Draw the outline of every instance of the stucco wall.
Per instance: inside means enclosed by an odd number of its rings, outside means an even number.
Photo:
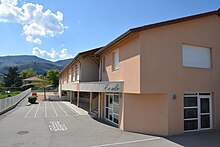
[[[209,17],[193,20],[182,23],[165,26],[146,31],[140,32],[141,54],[141,93],[154,92],[171,92],[178,89],[182,89],[184,91],[205,91],[219,87],[220,77],[220,37],[220,17],[214,15]],[[182,60],[182,43],[193,45],[208,47],[212,48],[212,56],[213,68],[209,69],[193,68],[183,67]]]
[[[98,81],[99,73],[98,63],[97,63],[88,57],[85,58],[80,60],[81,62],[81,73],[80,71],[81,79],[80,77],[81,81],[82,82],[87,82],[94,81]]]
[[[124,92],[137,93],[141,92],[140,91],[140,57],[139,40],[139,36],[137,35],[127,40],[119,45],[114,46],[111,50],[101,55],[101,59],[105,57],[106,68],[106,72],[102,72],[102,80],[105,81],[116,81],[120,80],[124,81]],[[114,71],[112,65],[113,67],[113,51],[118,49],[119,51],[119,69]]]
[[[220,17],[216,15],[193,20],[182,23],[165,26],[146,31],[140,32],[141,64],[141,93],[150,93],[165,92],[169,93],[169,135],[183,133],[183,92],[214,92],[213,101],[213,128],[220,128],[220,118],[218,114],[220,113],[220,109],[218,106],[220,101],[218,96],[220,96],[220,51]],[[212,62],[212,68],[208,69],[196,68],[183,67],[182,60],[182,44],[186,44],[200,46],[209,47],[211,48]],[[177,99],[173,101],[172,96],[177,94]]]
[[[164,135],[164,136],[168,135],[168,101],[167,94],[146,94],[142,95],[138,94],[124,94],[124,110],[121,111],[124,111],[124,130],[143,133],[159,135]]]

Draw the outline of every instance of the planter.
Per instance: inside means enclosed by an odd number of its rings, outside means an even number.
[[[28,98],[28,102],[32,104],[36,104],[37,96],[31,96]]]

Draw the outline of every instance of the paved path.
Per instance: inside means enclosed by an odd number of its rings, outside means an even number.
[[[28,105],[27,100],[24,100],[18,107],[11,111],[1,116],[0,117],[0,147],[70,147],[75,147],[73,146],[82,147],[103,147],[107,146],[116,147],[116,146],[123,147],[130,147],[134,146],[141,147],[150,146],[148,147],[153,147],[164,146],[162,147],[192,146],[201,145],[202,139],[200,142],[198,137],[194,140],[194,144],[190,144],[192,136],[188,137],[180,136],[176,136],[168,138],[164,138],[155,136],[133,133],[122,131],[117,128],[112,127],[94,120],[84,113],[81,113],[80,109],[76,107],[71,107],[71,105],[64,102],[54,102],[42,101],[38,104],[32,105]],[[204,145],[211,146],[220,145],[218,138],[212,145],[209,141]],[[211,136],[216,139],[216,134]],[[207,133],[206,136],[207,139]]]

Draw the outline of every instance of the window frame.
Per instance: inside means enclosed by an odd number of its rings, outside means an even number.
[[[183,43],[181,46],[181,49],[182,53],[181,51],[182,55],[182,66],[185,68],[192,68],[207,69],[213,69],[213,61],[212,48],[210,47],[198,45],[187,44]],[[190,46],[198,48],[205,48],[209,49],[209,59],[210,61],[209,62],[210,66],[208,67],[196,66],[184,65],[184,46]]]
[[[112,70],[114,71],[119,70],[120,56],[119,49],[118,49],[114,51],[113,52],[113,66]],[[118,64],[117,68],[115,63],[117,62],[116,61],[115,58],[116,60],[115,55],[118,54],[118,57],[117,64],[118,62],[117,66]]]
[[[213,115],[212,108],[213,110],[212,103],[213,100],[212,99],[213,94],[210,92],[197,92],[199,93],[191,92],[187,92],[183,94],[183,101],[184,101],[185,98],[190,97],[196,97],[197,99],[197,105],[195,106],[186,106],[185,107],[184,102],[183,103],[183,125],[185,121],[190,121],[197,120],[198,124],[197,125],[197,129],[189,130],[185,130],[184,128],[184,132],[190,132],[197,131],[208,130],[213,128],[213,123],[212,118],[213,120]],[[205,98],[208,98],[209,100],[209,113],[202,113],[201,110],[201,105],[200,101]],[[210,127],[208,128],[202,128],[201,125],[201,116],[205,116],[203,115],[209,115],[210,119]],[[185,118],[185,115],[184,110],[191,109],[192,109],[195,108],[197,109],[197,117],[191,118]],[[205,94],[207,95],[204,95]]]

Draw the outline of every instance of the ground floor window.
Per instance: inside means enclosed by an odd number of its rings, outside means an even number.
[[[118,124],[119,114],[119,94],[117,93],[106,93],[105,96],[105,118],[110,121],[116,124]]]
[[[211,93],[187,93],[185,94],[184,95],[184,131],[193,131],[200,130],[211,129],[212,127],[212,102]]]

